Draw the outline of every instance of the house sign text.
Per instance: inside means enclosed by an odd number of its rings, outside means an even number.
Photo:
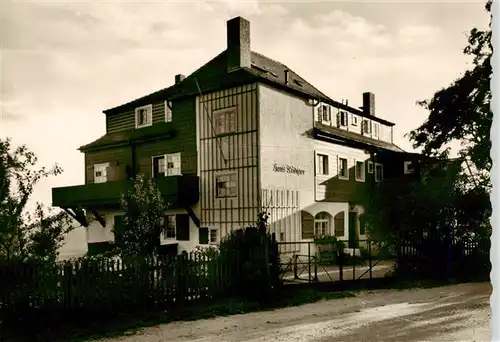
[[[273,170],[274,172],[278,172],[289,173],[299,175],[304,175],[305,173],[305,171],[301,169],[299,169],[293,166],[289,165],[282,165],[274,164],[273,166]]]

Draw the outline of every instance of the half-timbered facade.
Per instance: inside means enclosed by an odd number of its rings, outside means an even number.
[[[414,172],[408,155],[393,143],[393,124],[375,115],[375,95],[364,92],[362,110],[331,99],[283,64],[252,51],[250,47],[250,23],[239,16],[227,22],[227,49],[188,76],[177,75],[172,86],[106,111],[106,134],[93,142],[79,148],[85,155],[85,174],[84,185],[53,189],[53,204],[66,210],[86,227],[89,249],[96,251],[106,249],[118,240],[121,224],[120,195],[131,187],[133,178],[139,173],[155,179],[170,206],[165,218],[161,243],[166,251],[177,252],[217,242],[232,230],[253,224],[259,212],[264,210],[270,213],[271,229],[280,241],[296,241],[309,240],[318,235],[330,234],[353,243],[365,233],[358,219],[363,210],[359,203],[359,194],[369,190],[374,184],[394,175]]]

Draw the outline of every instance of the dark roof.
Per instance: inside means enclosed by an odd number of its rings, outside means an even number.
[[[158,123],[149,127],[141,128],[140,130],[132,129],[110,133],[104,135],[90,143],[79,147],[79,151],[86,152],[112,146],[116,146],[127,145],[132,142],[139,142],[157,138],[165,135],[171,136],[174,132],[174,126],[172,122],[167,123]]]
[[[352,132],[319,123],[315,123],[315,129],[321,132],[324,132],[330,135],[337,137],[341,139],[345,139],[356,142],[361,144],[392,151],[395,152],[400,152],[407,153],[403,149],[392,143],[370,138],[357,133]]]
[[[345,110],[390,126],[395,124],[385,120],[365,113],[359,109],[347,106],[330,98],[285,65],[253,51],[251,57],[252,67],[241,68],[231,72],[227,72],[227,63],[226,50],[218,55],[177,84],[171,86],[142,97],[127,103],[104,111],[107,114],[119,113],[156,100],[177,99],[198,94],[217,90],[255,82],[262,82],[295,94],[313,98]],[[285,71],[288,71],[288,83],[285,85]]]

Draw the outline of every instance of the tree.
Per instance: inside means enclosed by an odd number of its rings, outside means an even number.
[[[134,186],[128,193],[122,195],[121,204],[124,211],[123,224],[121,231],[114,227],[115,233],[119,236],[120,244],[120,251],[125,255],[137,255],[146,256],[154,254],[159,244],[159,240],[162,229],[162,225],[168,205],[166,204],[160,191],[156,185],[154,179],[146,179],[143,175],[139,174],[135,179]]]
[[[43,178],[60,174],[63,170],[56,165],[49,169],[44,167],[36,169],[36,165],[38,161],[36,155],[24,145],[12,149],[10,138],[0,140],[0,260],[10,261],[15,260],[26,260],[32,258],[39,258],[47,260],[55,260],[64,235],[71,229],[69,218],[64,212],[56,213],[47,213],[44,207],[38,203],[34,213],[28,213],[26,207],[37,183]]]
[[[429,110],[429,116],[423,124],[408,135],[414,143],[414,148],[422,147],[425,155],[447,157],[449,153],[448,143],[459,141],[462,146],[459,154],[472,164],[469,176],[480,186],[490,188],[491,184],[489,172],[491,168],[490,147],[491,149],[490,132],[493,116],[490,107],[491,98],[490,81],[492,73],[491,59],[492,53],[491,37],[492,33],[490,18],[489,29],[484,31],[475,28],[471,30],[468,39],[468,45],[463,52],[467,55],[472,57],[473,68],[467,71],[449,86],[435,93],[433,97],[429,100],[419,102],[420,105]],[[486,10],[490,14],[492,1],[488,0],[486,4]]]
[[[373,241],[395,248],[401,240],[409,240],[420,239],[424,236],[432,235],[444,237],[450,223],[457,220],[455,207],[460,196],[457,185],[460,181],[460,162],[439,162],[427,163],[423,162],[420,178],[411,181],[406,177],[393,178],[377,184],[373,191],[366,193],[363,204],[365,211],[362,217],[362,224],[366,224],[368,234]]]

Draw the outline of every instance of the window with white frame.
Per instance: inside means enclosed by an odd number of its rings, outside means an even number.
[[[236,130],[236,108],[232,108],[222,109],[213,112],[213,123],[216,135],[226,134],[230,133],[234,133]]]
[[[377,182],[381,182],[383,179],[383,165],[378,163],[375,163],[375,181]]]
[[[410,174],[414,173],[414,169],[412,161],[405,161],[404,164],[404,174]]]
[[[329,174],[328,170],[329,170],[328,156],[324,154],[319,154],[318,152],[317,157],[317,174],[322,175],[327,175]]]
[[[319,236],[324,236],[330,234],[331,228],[330,230],[331,220],[331,215],[325,212],[320,212],[315,216],[314,221],[314,235],[318,237]]]
[[[214,244],[217,243],[217,229],[210,229],[209,232],[209,242],[210,244]]]
[[[110,163],[103,163],[101,164],[95,164],[94,167],[94,183],[103,183],[107,181],[107,169],[110,165]]]
[[[375,122],[373,122],[373,136],[376,138],[380,137],[379,136],[379,131],[380,127],[379,123]]]
[[[320,105],[318,109],[318,113],[322,118],[320,121],[330,122],[331,120],[331,107],[327,105]]]
[[[163,222],[163,238],[166,240],[172,240],[176,239],[176,216],[177,215],[174,214],[170,215],[166,215]]]
[[[146,127],[152,125],[152,105],[147,105],[145,106],[139,107],[135,109],[135,118],[136,128]]]
[[[373,174],[374,170],[373,163],[372,161],[368,161],[367,168],[367,170],[369,174]]]
[[[348,160],[345,158],[339,157],[338,160],[338,178],[341,179],[347,179],[349,178],[348,169]]]
[[[365,134],[370,134],[371,132],[371,127],[370,120],[365,119],[362,123],[362,133]]]
[[[181,152],[171,154],[156,156],[152,157],[152,172],[153,178],[160,176],[172,176],[181,175]]]
[[[221,174],[216,176],[216,197],[220,198],[231,197],[235,197],[237,194],[237,174],[234,172],[232,173]]]
[[[339,126],[347,126],[348,124],[348,113],[344,111],[340,111],[338,115],[338,122]]]
[[[152,162],[153,168],[152,172],[153,178],[155,178],[159,176],[165,176],[166,166],[166,159],[164,155],[160,155],[162,156],[158,156],[152,157]]]
[[[363,161],[356,161],[355,164],[355,175],[356,181],[365,181],[365,165]]]
[[[356,115],[352,115],[351,118],[351,123],[353,126],[357,126],[358,124],[358,117]]]
[[[169,101],[165,101],[164,107],[165,109],[165,122],[171,122],[172,120],[172,103]]]

